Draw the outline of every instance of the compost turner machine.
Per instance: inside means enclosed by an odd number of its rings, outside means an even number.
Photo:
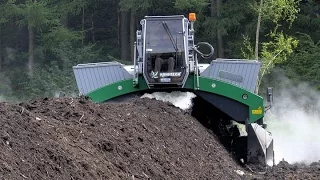
[[[80,94],[88,97],[95,102],[100,103],[128,96],[134,94],[142,94],[146,92],[173,91],[187,91],[192,92],[208,104],[203,104],[200,109],[212,112],[220,111],[212,115],[210,121],[223,122],[222,124],[229,125],[233,122],[243,125],[245,133],[238,133],[231,142],[244,142],[242,143],[232,143],[238,145],[243,153],[239,157],[246,163],[253,163],[272,164],[274,159],[273,150],[273,139],[271,135],[267,130],[263,120],[266,108],[262,97],[254,93],[260,68],[261,62],[254,60],[230,59],[217,59],[213,60],[209,63],[198,63],[198,56],[205,58],[209,58],[214,54],[214,49],[209,43],[203,42],[195,44],[194,37],[194,23],[196,18],[194,13],[190,13],[188,18],[182,15],[166,16],[146,16],[140,23],[142,28],[136,32],[136,40],[134,44],[134,54],[133,65],[126,65],[116,62],[104,62],[83,64],[79,64],[73,67],[73,69]],[[200,51],[200,47],[206,47],[210,52],[205,54]],[[246,139],[243,141],[237,141],[237,139]]]

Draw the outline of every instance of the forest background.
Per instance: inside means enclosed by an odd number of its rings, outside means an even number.
[[[72,66],[82,63],[109,61],[117,61],[129,65],[133,59],[133,46],[136,30],[140,28],[140,20],[147,15],[169,15],[182,14],[187,17],[189,12],[197,13],[196,30],[196,42],[205,41],[211,43],[215,49],[215,54],[210,60],[218,58],[231,58],[260,59],[263,65],[259,80],[259,87],[274,86],[274,88],[286,82],[279,82],[279,76],[289,77],[291,84],[307,83],[311,88],[320,91],[320,2],[309,0],[0,0],[0,98],[10,101],[23,101],[38,97],[53,97],[63,92],[69,95],[77,95],[77,89]],[[206,63],[210,61],[201,59],[200,63]]]

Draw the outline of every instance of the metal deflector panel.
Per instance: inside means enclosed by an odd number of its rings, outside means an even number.
[[[226,59],[216,59],[218,60],[213,60],[209,66],[201,73],[201,76],[220,80],[226,82],[227,82],[245,89],[249,91],[253,92],[255,89],[261,64],[260,62],[254,60]]]
[[[273,143],[273,138],[270,132],[267,131],[259,125],[255,123],[251,123],[253,124],[247,124],[247,131],[248,135],[247,144],[247,161],[252,164],[259,163],[259,162],[270,166],[272,165],[274,160]]]
[[[104,86],[115,82],[132,78],[132,77],[122,64],[115,62],[103,62],[99,63],[96,63],[80,64],[76,66],[73,66],[73,69],[75,77],[80,94],[85,95],[91,92]]]

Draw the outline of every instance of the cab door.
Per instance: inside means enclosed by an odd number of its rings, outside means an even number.
[[[187,75],[186,68],[187,70],[185,40],[184,18],[180,16],[181,17],[165,18],[158,17],[150,18],[146,18],[145,26],[144,51],[145,54],[144,59],[144,75],[149,85],[154,86],[181,86],[183,81]]]

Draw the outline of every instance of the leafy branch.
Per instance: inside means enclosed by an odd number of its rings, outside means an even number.
[[[258,82],[256,88],[256,93],[257,93],[263,77],[265,74],[269,73],[272,68],[277,64],[281,63],[287,60],[287,57],[292,54],[294,49],[296,48],[298,44],[298,40],[295,38],[290,36],[286,36],[282,33],[284,32],[276,33],[273,32],[269,34],[272,39],[273,37],[273,41],[262,43],[262,50],[261,55],[262,61],[261,59],[262,65],[261,70],[259,74]]]

